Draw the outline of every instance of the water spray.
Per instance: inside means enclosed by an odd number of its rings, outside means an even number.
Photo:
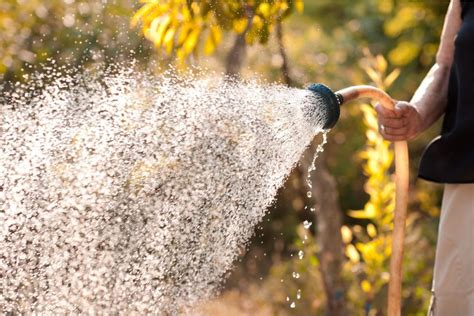
[[[392,240],[392,252],[390,264],[390,276],[388,294],[388,316],[399,316],[401,312],[401,298],[402,266],[405,223],[406,219],[408,195],[409,183],[409,170],[408,149],[406,141],[396,141],[394,144],[395,151],[396,195],[396,200],[394,218],[394,226]],[[326,119],[325,128],[330,128],[335,125],[339,117],[340,111],[339,107],[345,103],[361,98],[368,98],[378,100],[386,109],[393,109],[395,105],[395,101],[385,92],[374,87],[365,85],[349,87],[338,91],[334,93],[331,89],[324,85],[319,84],[313,84],[308,87],[318,98],[326,110]]]
[[[370,87],[354,87],[334,93],[323,85],[312,85],[311,91],[252,81],[232,82],[170,72],[155,76],[123,66],[102,70],[47,78],[52,83],[45,85],[43,76],[0,96],[0,236],[0,273],[4,290],[0,296],[0,311],[16,314],[52,314],[79,313],[196,315],[192,306],[218,293],[220,282],[232,267],[241,247],[249,241],[255,226],[262,219],[288,175],[315,135],[334,126],[338,119],[340,105],[353,99],[366,96],[380,100],[384,106],[393,107],[393,100],[383,92]],[[389,296],[389,316],[400,315],[400,276],[408,178],[406,143],[398,142],[396,146],[397,198]]]
[[[119,314],[198,315],[194,306],[218,294],[221,283],[274,200],[277,192],[316,134],[321,133],[331,111],[326,108],[326,102],[310,91],[252,80],[235,81],[202,74],[177,74],[171,71],[157,75],[118,65],[113,68],[69,75],[60,72],[45,83],[43,77],[0,97],[0,289],[0,313],[25,314]]]

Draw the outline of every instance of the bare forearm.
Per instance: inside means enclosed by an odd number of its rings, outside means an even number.
[[[460,0],[451,0],[446,17],[442,33],[440,44],[436,58],[436,62],[418,88],[410,102],[398,101],[394,109],[385,109],[381,106],[377,106],[379,128],[380,132],[385,139],[392,141],[398,141],[412,139],[432,125],[445,111],[447,106],[448,92],[448,86],[452,64],[454,59],[455,43],[455,39],[462,23],[461,16],[461,4]]]
[[[418,110],[422,119],[422,126],[420,126],[420,132],[425,130],[438,120],[440,116],[444,113],[447,105],[448,85],[451,66],[447,64],[435,63],[415,93],[411,101],[411,102]]]
[[[460,0],[451,0],[446,17],[439,47],[436,58],[436,62],[427,75],[413,97],[411,102],[417,109],[420,114],[421,120],[420,132],[425,130],[435,122],[445,111],[447,104],[448,88],[448,84],[450,76],[450,72],[454,56],[454,42],[456,35],[460,28],[461,24],[461,11]]]

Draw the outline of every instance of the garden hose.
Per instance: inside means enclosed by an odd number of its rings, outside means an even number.
[[[406,141],[396,141],[394,144],[395,156],[396,194],[392,241],[392,250],[390,262],[390,276],[388,294],[388,308],[387,312],[388,316],[400,316],[401,312],[402,267],[403,254],[408,197],[409,183],[409,170],[408,149]],[[370,86],[353,86],[340,90],[335,93],[323,84],[312,84],[308,88],[316,94],[324,103],[327,108],[327,118],[326,127],[333,127],[338,120],[340,111],[338,107],[344,103],[361,98],[368,98],[376,100],[383,106],[388,109],[394,109],[395,101],[385,92],[377,88]]]

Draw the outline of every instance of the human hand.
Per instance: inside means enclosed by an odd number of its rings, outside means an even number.
[[[398,101],[393,110],[388,109],[379,104],[377,104],[375,108],[378,116],[379,131],[383,138],[390,141],[400,141],[414,139],[422,130],[423,122],[421,114],[415,106],[407,102],[402,101]]]

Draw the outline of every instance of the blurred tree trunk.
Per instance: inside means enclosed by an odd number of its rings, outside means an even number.
[[[240,75],[240,71],[242,67],[246,52],[245,32],[236,36],[235,41],[227,57],[226,64],[226,75],[230,77],[235,77]]]
[[[231,77],[239,77],[244,60],[246,55],[247,45],[246,40],[246,36],[252,25],[253,17],[254,15],[253,8],[247,6],[246,10],[246,14],[248,19],[247,25],[244,31],[240,34],[236,35],[234,43],[226,58],[226,76]]]
[[[342,270],[344,259],[343,249],[344,249],[341,233],[342,219],[342,213],[339,202],[339,196],[336,181],[329,171],[326,164],[326,153],[322,152],[316,162],[318,168],[311,175],[311,179],[313,186],[312,191],[312,195],[316,201],[315,211],[316,223],[316,241],[319,247],[318,258],[320,262],[320,270],[327,300],[326,315],[331,316],[346,316],[345,295],[345,288],[342,276]],[[306,180],[313,155],[320,140],[316,139],[306,153],[306,157],[300,165],[301,171]]]
[[[293,85],[293,81],[290,75],[289,70],[289,65],[288,58],[287,56],[283,38],[284,37],[283,32],[283,27],[281,19],[278,19],[276,23],[276,34],[279,51],[279,53],[282,59],[281,70],[284,81],[286,85],[291,86]]]

